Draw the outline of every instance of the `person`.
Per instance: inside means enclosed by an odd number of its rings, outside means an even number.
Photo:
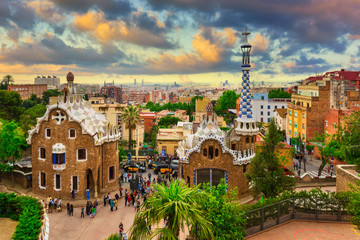
[[[119,225],[119,235],[122,236],[124,231],[123,225],[122,221]]]
[[[119,198],[119,194],[117,192],[115,195],[115,199],[118,200]]]
[[[137,210],[137,203],[136,201],[133,205],[135,213]]]
[[[105,194],[103,199],[104,203],[104,208],[106,206],[107,198]]]
[[[50,198],[48,206],[48,209],[49,213],[52,213],[53,204],[53,200]]]
[[[121,198],[123,195],[123,188],[121,187],[119,188],[120,196]]]
[[[81,210],[81,218],[84,218],[84,207],[82,207]]]
[[[299,168],[298,171],[298,176],[300,176],[300,172],[301,173]]]
[[[136,211],[139,211],[140,207],[140,205],[141,205],[139,200],[137,200],[136,205]]]
[[[118,200],[116,198],[114,202],[115,210],[118,210]]]
[[[57,198],[55,197],[53,201],[54,212],[55,211],[56,213],[57,203]]]
[[[143,197],[144,201],[143,199],[143,202],[146,202],[147,198],[147,194],[146,193]]]
[[[62,212],[62,208],[61,204],[62,200],[60,197],[57,203],[57,207],[59,212]]]
[[[75,199],[75,191],[73,189],[71,192],[71,196],[74,201]]]
[[[47,208],[48,210],[49,203],[51,199],[50,194],[49,196],[46,200],[46,204],[45,208]]]
[[[86,214],[89,215],[90,213],[90,206],[89,201],[87,201],[86,206]]]
[[[124,196],[125,202],[125,206],[127,206],[128,195],[129,194],[125,193],[125,198]]]
[[[127,198],[128,206],[130,206],[131,202],[131,197],[129,193]]]
[[[111,211],[113,211],[114,204],[112,199],[108,200],[111,202],[109,202]]]
[[[92,214],[92,218],[94,218],[96,214],[96,209],[95,204],[92,208],[92,212],[91,210]]]
[[[70,217],[70,205],[68,201],[67,206],[67,213]]]
[[[125,173],[123,174],[124,180],[125,184],[127,181],[127,173]]]
[[[111,198],[110,193],[108,193],[108,202],[110,205],[110,200]]]
[[[74,212],[73,208],[73,204],[71,204],[70,207],[70,215],[73,216],[73,210]]]

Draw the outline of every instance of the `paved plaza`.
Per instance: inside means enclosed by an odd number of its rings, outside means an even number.
[[[292,221],[264,231],[256,235],[251,236],[246,238],[246,240],[360,240],[360,231],[355,231],[353,225],[349,223],[325,222],[306,221],[296,220],[297,221]]]

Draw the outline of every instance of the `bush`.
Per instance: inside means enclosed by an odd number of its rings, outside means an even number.
[[[10,218],[14,220],[19,221],[12,239],[38,239],[40,231],[42,224],[41,220],[42,212],[42,207],[35,198],[28,196],[18,196],[13,193],[0,193],[0,217],[5,218]]]
[[[105,240],[123,240],[123,237],[116,233],[111,235]]]

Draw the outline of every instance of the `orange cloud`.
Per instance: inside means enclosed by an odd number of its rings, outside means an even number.
[[[254,52],[254,53],[259,52],[263,52],[267,51],[267,48],[269,43],[269,39],[263,36],[259,33],[257,33],[254,37],[254,38],[249,39],[249,43],[253,46]]]
[[[360,35],[349,35],[348,38],[351,39],[355,40],[356,39],[360,39]]]
[[[28,7],[29,5],[36,13],[39,16],[44,20],[53,23],[59,23],[59,22],[64,20],[65,16],[57,9],[54,3],[46,0],[36,0],[28,3]]]
[[[194,71],[194,72],[211,67],[212,67],[221,62],[225,59],[227,51],[229,50],[229,46],[233,46],[237,40],[235,32],[231,28],[224,29],[224,32],[217,31],[212,28],[202,28],[199,34],[194,35],[192,43],[194,53],[185,53],[178,55],[168,53],[164,53],[155,58],[150,58],[145,61],[148,68],[156,71],[167,72]]]
[[[110,41],[124,41],[144,46],[154,46],[156,47],[167,46],[171,45],[166,41],[166,36],[164,32],[158,33],[154,33],[148,30],[139,28],[139,27],[130,24],[130,25],[121,20],[107,20],[103,12],[90,11],[85,14],[81,15],[79,14],[75,14],[75,18],[73,22],[74,28],[80,31],[89,33],[96,39],[101,43],[106,43]],[[157,19],[156,25],[161,28],[165,28],[165,25]],[[138,12],[134,12],[133,14],[134,18],[140,14],[139,10]]]
[[[2,64],[1,62],[0,67],[0,73],[5,74],[30,74],[39,73],[60,74],[64,74],[64,72],[76,69],[80,69],[79,67],[74,64],[70,65],[66,65],[46,64],[39,64],[28,66],[21,64]],[[1,55],[0,58],[1,60]]]
[[[283,67],[288,69],[293,68],[295,68],[297,66],[296,63],[297,62],[286,62],[288,63],[283,63],[282,65]]]

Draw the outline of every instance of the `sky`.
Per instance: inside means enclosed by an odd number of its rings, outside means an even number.
[[[360,0],[217,0],[26,0],[0,0],[0,75],[11,74],[17,84],[32,83],[37,75],[57,75],[64,83],[66,74],[71,70],[75,76],[75,82],[101,84],[105,81],[121,84],[133,83],[135,78],[138,82],[167,84],[175,82],[179,84],[218,85],[226,80],[231,84],[241,84],[241,53],[240,46],[245,43],[242,34],[246,26],[250,32],[249,41],[252,46],[251,59],[252,64],[251,80],[269,82],[283,82],[296,81],[320,73],[343,69],[360,71]]]

